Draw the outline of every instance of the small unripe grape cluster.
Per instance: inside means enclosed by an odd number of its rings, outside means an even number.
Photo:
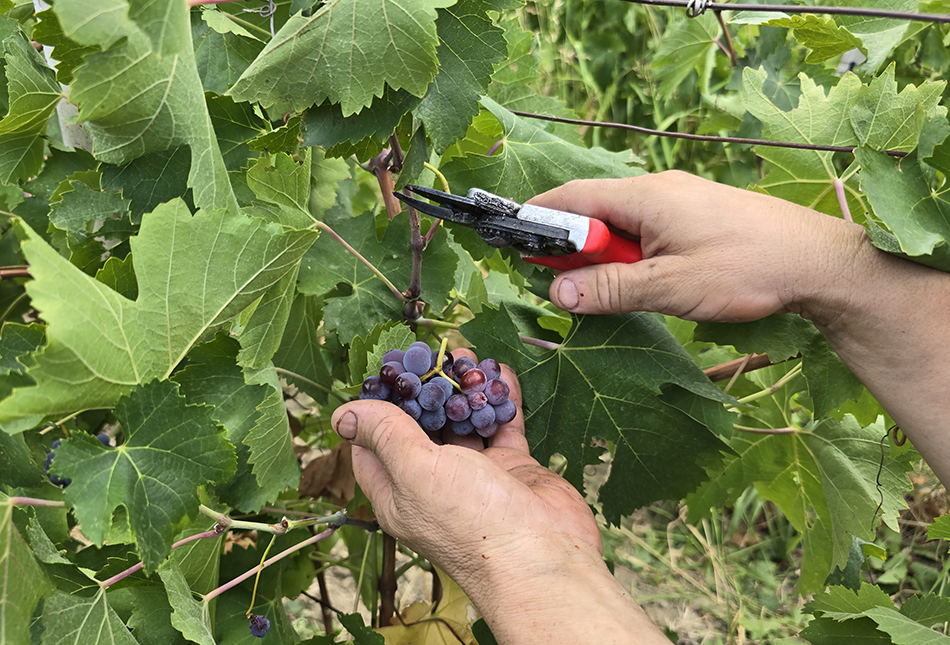
[[[516,414],[515,404],[509,399],[509,386],[501,377],[501,370],[497,361],[489,358],[477,363],[465,356],[455,360],[448,351],[443,356],[441,365],[437,366],[440,352],[431,350],[427,344],[417,341],[406,350],[392,349],[385,353],[379,375],[370,376],[364,381],[359,398],[391,401],[415,420],[427,433],[435,433],[448,427],[457,435],[464,436],[475,432],[485,438],[493,436],[499,426],[512,420]]]

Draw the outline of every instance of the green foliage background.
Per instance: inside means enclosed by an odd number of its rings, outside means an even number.
[[[513,365],[522,381],[529,442],[537,459],[566,458],[565,477],[581,489],[585,465],[612,463],[597,506],[610,524],[653,501],[686,499],[694,522],[753,488],[783,513],[801,541],[797,591],[816,594],[803,638],[818,645],[846,636],[884,643],[950,642],[931,627],[950,619],[944,588],[896,606],[879,587],[862,584],[861,563],[875,551],[876,517],[895,529],[917,454],[911,447],[880,449],[889,420],[809,323],[788,314],[741,325],[697,325],[646,314],[570,317],[545,300],[550,274],[449,225],[433,231],[422,259],[421,315],[409,321],[392,290],[327,231],[336,232],[402,291],[411,281],[410,223],[405,212],[389,218],[382,198],[392,169],[397,187],[413,182],[442,187],[436,168],[456,194],[476,185],[519,201],[578,177],[621,177],[676,168],[842,216],[842,200],[881,248],[946,271],[950,266],[946,189],[950,127],[946,115],[947,27],[915,22],[727,12],[724,20],[609,0],[521,3],[514,0],[279,0],[271,16],[239,2],[190,8],[181,0],[59,0],[42,12],[23,0],[0,0],[0,264],[20,277],[0,281],[0,634],[3,643],[245,642],[248,582],[209,602],[195,600],[257,562],[254,552],[223,552],[220,538],[172,551],[173,541],[211,528],[197,505],[254,515],[274,506],[317,512],[337,510],[329,500],[295,493],[301,476],[290,433],[320,449],[336,442],[325,422],[388,348],[444,336]],[[266,570],[258,607],[274,625],[265,642],[300,641],[280,603],[305,589],[314,572],[308,552]],[[612,121],[672,131],[854,147],[853,154],[646,137],[617,129],[567,126],[516,115],[513,111]],[[781,364],[743,376],[725,393],[700,371],[755,351]],[[947,12],[945,1],[875,0],[874,7]],[[54,439],[63,439],[49,470],[74,482],[64,490],[44,477],[43,459]],[[99,583],[140,560],[143,571],[107,589]],[[22,507],[20,497],[65,501],[65,508]],[[359,643],[379,638],[349,617],[345,623]],[[285,398],[299,394],[310,410],[289,418]],[[867,58],[851,68],[841,58],[855,49]],[[755,395],[782,378],[785,387],[771,397]],[[114,440],[108,448],[90,436],[105,429]],[[726,25],[738,62],[724,55]],[[365,537],[343,538],[369,554]]]

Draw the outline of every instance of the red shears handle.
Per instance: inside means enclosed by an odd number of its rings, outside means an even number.
[[[590,219],[588,237],[583,249],[576,253],[558,256],[524,257],[525,261],[561,271],[574,269],[595,264],[604,264],[616,262],[625,263],[639,262],[643,258],[640,243],[612,232],[602,221],[595,219]]]

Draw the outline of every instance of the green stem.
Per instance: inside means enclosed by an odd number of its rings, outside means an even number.
[[[299,380],[325,392],[335,397],[343,403],[349,402],[349,399],[345,397],[337,391],[320,384],[289,370],[277,367],[275,371],[280,374]]]
[[[793,434],[799,432],[799,429],[791,427],[777,428],[759,428],[737,425],[739,424],[734,424],[733,429],[740,432],[752,434],[775,435]]]
[[[65,504],[63,501],[47,500],[38,498],[24,497],[9,497],[8,500],[11,505],[30,506],[36,507],[57,508],[65,508]]]
[[[262,567],[267,567],[292,554],[299,550],[315,543],[332,535],[340,526],[334,525],[330,525],[326,530],[283,551],[263,563]],[[230,589],[256,574],[259,569],[257,566],[241,575],[211,591],[203,597],[203,602],[206,604],[219,595]]]
[[[801,374],[802,370],[802,363],[799,363],[777,381],[771,386],[760,391],[737,400],[739,404],[746,404],[774,394],[792,379]]]
[[[377,277],[381,279],[398,299],[404,303],[409,302],[409,299],[371,263],[365,258],[330,227],[326,224],[318,220],[314,220],[316,227],[328,233],[361,262],[373,272]]]
[[[258,32],[269,40],[273,37],[269,31],[239,17],[227,12],[220,12],[226,17],[237,24],[247,29],[256,31]]]
[[[461,325],[444,321],[419,317],[411,321],[413,324],[425,327],[429,327],[455,329],[459,329]]]
[[[328,516],[314,517],[301,520],[290,520],[286,517],[282,518],[280,522],[272,524],[235,520],[226,514],[219,513],[204,505],[199,505],[199,512],[213,519],[227,530],[255,530],[270,533],[277,535],[282,535],[292,530],[308,526],[321,524],[342,525],[346,523],[346,516],[345,511],[339,511]]]

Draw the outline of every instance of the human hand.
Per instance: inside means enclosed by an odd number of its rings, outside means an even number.
[[[847,281],[848,261],[864,237],[862,228],[770,196],[725,186],[675,170],[627,179],[577,180],[533,198],[529,203],[591,216],[640,238],[644,259],[638,263],[595,265],[563,273],[551,284],[550,297],[559,308],[578,313],[613,313],[627,311],[656,311],[687,319],[731,322],[755,320],[774,313],[793,311],[808,315],[815,285],[826,285],[830,291],[833,281]]]
[[[531,572],[533,565],[546,570],[560,565],[566,558],[585,559],[602,567],[600,531],[586,502],[570,484],[531,458],[525,438],[520,385],[514,373],[502,364],[503,379],[510,385],[510,398],[519,409],[513,421],[502,425],[483,450],[481,437],[458,437],[448,431],[445,445],[436,445],[410,417],[389,402],[367,400],[349,403],[334,411],[332,425],[342,437],[353,442],[353,464],[358,483],[371,502],[381,526],[389,533],[445,570],[485,613],[484,604],[501,598],[497,588]],[[453,350],[453,355],[475,357],[469,350]]]

